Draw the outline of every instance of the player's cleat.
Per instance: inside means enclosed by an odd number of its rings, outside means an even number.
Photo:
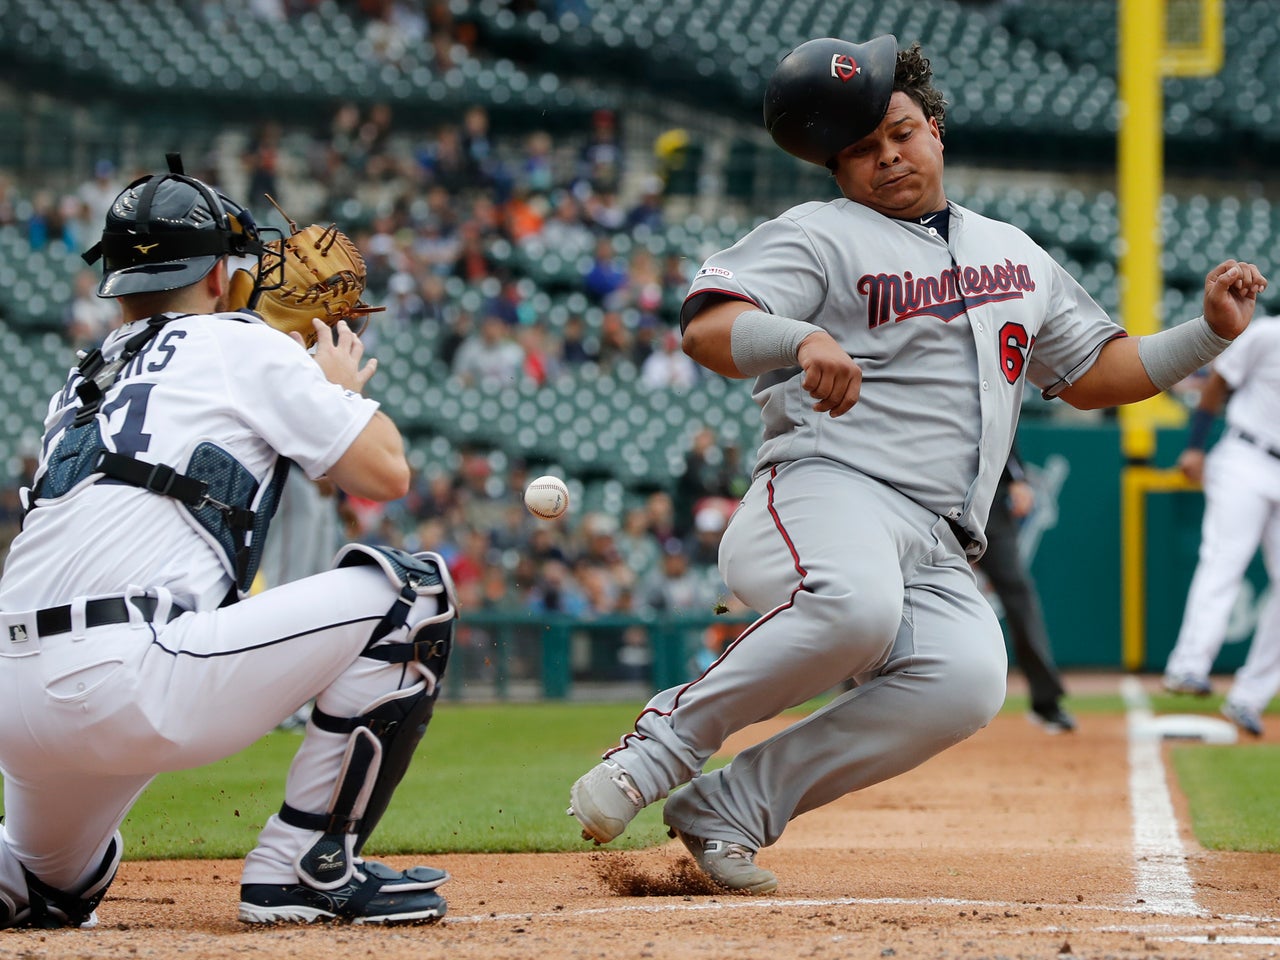
[[[391,925],[432,923],[444,916],[447,909],[446,901],[432,889],[448,879],[448,874],[433,868],[417,867],[403,873],[379,863],[367,862],[350,882],[334,890],[320,890],[304,884],[242,884],[238,918],[243,922],[257,924],[335,922]]]
[[[643,798],[633,779],[616,763],[606,760],[595,766],[575,782],[571,789],[571,804],[567,812],[581,822],[583,839],[593,840],[598,844],[607,843],[623,833],[630,822],[645,805]]]
[[[1072,732],[1076,729],[1076,721],[1072,715],[1059,706],[1055,705],[1046,709],[1033,708],[1028,715],[1029,719],[1048,733],[1053,734]]]
[[[681,841],[699,867],[714,881],[721,886],[734,891],[757,894],[773,892],[778,886],[776,875],[754,864],[755,851],[744,845],[735,842],[705,839],[683,833],[671,827],[669,835]]]
[[[1208,678],[1191,674],[1166,674],[1162,679],[1162,686],[1165,691],[1177,694],[1186,694],[1203,697],[1208,696],[1212,693],[1212,687]]]
[[[1265,733],[1260,713],[1252,708],[1226,699],[1220,709],[1221,714],[1241,729],[1255,737],[1262,737]]]

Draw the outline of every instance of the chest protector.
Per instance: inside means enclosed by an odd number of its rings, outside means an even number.
[[[260,564],[266,536],[292,462],[280,456],[262,483],[230,453],[210,441],[200,442],[192,452],[184,474],[165,464],[155,464],[109,450],[103,439],[97,414],[106,392],[129,362],[169,319],[161,316],[148,322],[147,328],[130,339],[117,359],[105,363],[99,350],[92,351],[77,367],[83,380],[75,390],[83,404],[49,456],[45,471],[28,496],[28,509],[60,499],[85,485],[107,479],[173,498],[182,505],[181,514],[201,536],[219,551],[224,567],[236,585],[229,602],[247,595]]]

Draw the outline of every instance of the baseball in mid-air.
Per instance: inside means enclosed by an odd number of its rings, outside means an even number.
[[[524,493],[524,502],[530,513],[539,518],[548,520],[560,518],[569,506],[569,492],[564,482],[558,477],[548,475],[539,477],[530,482]]]

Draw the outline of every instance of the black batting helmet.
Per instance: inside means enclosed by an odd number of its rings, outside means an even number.
[[[841,150],[875,130],[887,110],[893,89],[897,55],[897,39],[889,34],[858,44],[835,38],[814,39],[797,46],[780,61],[768,83],[764,100],[764,124],[776,143],[787,152],[803,160],[829,167]]]
[[[109,298],[138,293],[169,291],[193,284],[207,275],[220,258],[230,255],[260,257],[264,246],[250,212],[196,178],[186,176],[176,155],[170,155],[170,172],[142,177],[127,186],[112,203],[100,242],[82,256],[89,265],[103,259],[103,276],[97,296]]]

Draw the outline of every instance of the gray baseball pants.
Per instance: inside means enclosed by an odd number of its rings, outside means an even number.
[[[729,588],[752,609],[763,612],[697,680],[657,693],[610,758],[631,774],[647,803],[688,782],[666,802],[664,820],[684,833],[761,847],[774,843],[792,818],[844,795],[905,772],[984,727],[1004,703],[1007,662],[1000,624],[979,591],[963,550],[945,520],[887,486],[832,461],[815,458],[778,465],[758,476],[731,520],[721,544],[720,569]],[[730,734],[828,691],[850,678],[857,686],[771,737],[739,753],[728,766],[703,775],[702,768]]]

